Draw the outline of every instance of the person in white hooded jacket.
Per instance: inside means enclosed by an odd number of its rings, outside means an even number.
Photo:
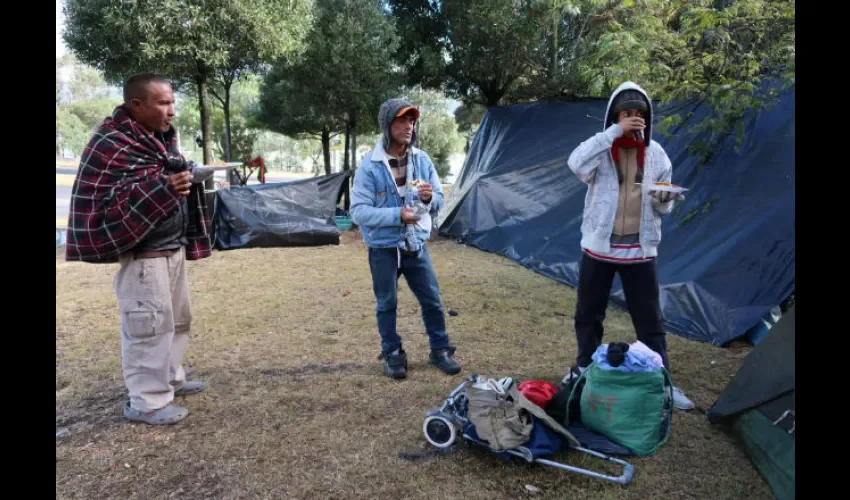
[[[676,200],[683,199],[683,195],[655,189],[655,183],[671,183],[672,164],[661,145],[651,139],[652,103],[645,91],[634,82],[624,82],[612,94],[608,103],[603,130],[578,145],[569,156],[568,165],[578,178],[588,186],[583,215],[581,244],[583,251],[580,264],[575,326],[578,347],[577,362],[570,375],[575,376],[585,370],[602,341],[604,317],[615,272],[620,275],[628,308],[638,339],[661,356],[665,368],[670,369],[661,311],[655,258],[661,239],[661,217],[670,213]],[[674,405],[680,409],[692,409],[694,405],[679,388],[674,388]]]

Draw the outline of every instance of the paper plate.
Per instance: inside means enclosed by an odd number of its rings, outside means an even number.
[[[670,186],[666,185],[651,185],[647,190],[654,191],[663,192],[682,193],[689,190],[683,187],[674,185]],[[643,185],[638,183],[634,183],[637,185]]]

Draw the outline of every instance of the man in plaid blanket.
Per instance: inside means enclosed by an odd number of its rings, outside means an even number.
[[[124,101],[97,129],[84,151],[72,190],[66,247],[66,260],[93,263],[120,263],[114,281],[120,315],[123,376],[130,396],[123,413],[127,419],[153,424],[174,424],[187,416],[187,409],[172,405],[174,397],[201,392],[205,384],[187,380],[182,361],[189,339],[192,316],[185,261],[208,257],[211,253],[210,224],[206,211],[203,182],[214,174],[211,168],[185,160],[178,150],[177,134],[172,125],[174,114],[174,97],[171,85],[161,76],[141,73],[128,79],[124,87]]]

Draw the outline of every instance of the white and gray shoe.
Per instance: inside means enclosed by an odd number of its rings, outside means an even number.
[[[564,385],[571,383],[575,380],[579,378],[587,369],[587,367],[582,367],[574,366],[569,369],[568,373],[564,376],[561,382]]]
[[[680,388],[673,386],[673,403],[674,407],[680,410],[690,410],[695,408],[695,404],[688,398]]]

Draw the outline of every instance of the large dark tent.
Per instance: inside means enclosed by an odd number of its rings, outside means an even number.
[[[665,148],[673,164],[673,183],[690,189],[673,213],[664,218],[658,260],[661,302],[667,330],[685,337],[721,345],[741,336],[793,292],[795,271],[794,220],[795,95],[793,87],[781,94],[778,104],[744,119],[745,137],[737,153],[734,135],[717,144],[713,155],[701,166],[699,157],[686,149],[693,139],[684,134],[708,112],[704,107],[672,106],[657,110],[655,122],[674,112],[683,119],[668,137],[655,133],[653,138]],[[577,145],[602,129],[607,102],[606,98],[567,102],[540,102],[490,108],[483,119],[439,221],[439,233],[475,247],[506,256],[529,269],[576,287],[583,204],[587,188],[567,167],[567,157]],[[610,293],[613,305],[626,308],[618,277]]]
[[[213,225],[216,248],[223,250],[262,247],[339,245],[340,233],[335,221],[336,208],[349,175],[348,171],[340,173],[288,182],[234,187],[216,191]]]

